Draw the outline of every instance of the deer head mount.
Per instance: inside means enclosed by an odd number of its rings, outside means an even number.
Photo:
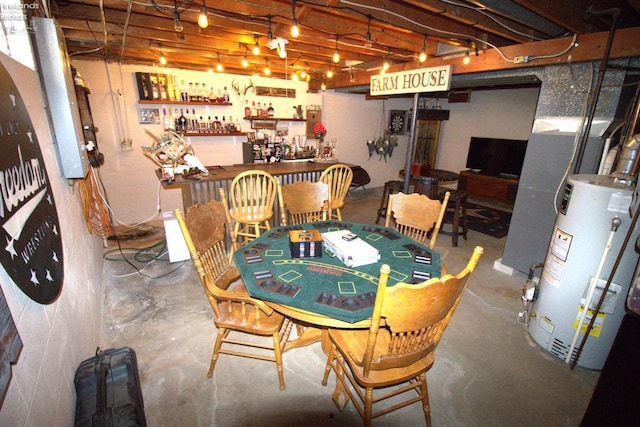
[[[253,90],[255,93],[255,87],[251,79],[249,79],[249,84],[244,86],[241,90],[240,85],[236,80],[235,78],[234,78],[231,85],[236,94],[244,99],[244,98],[249,91],[249,90]]]

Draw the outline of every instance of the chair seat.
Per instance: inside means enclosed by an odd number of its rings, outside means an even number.
[[[435,353],[432,352],[411,364],[401,367],[394,368],[384,367],[380,370],[375,370],[375,362],[373,363],[368,378],[364,376],[360,358],[365,352],[369,334],[369,330],[330,330],[329,335],[330,339],[342,353],[351,368],[352,372],[360,385],[364,387],[371,386],[380,387],[389,386],[402,383],[416,377],[421,373],[429,369],[435,360]],[[375,361],[379,359],[380,355],[388,353],[389,334],[380,330],[376,343],[372,359]]]
[[[235,221],[243,223],[262,222],[270,220],[273,215],[273,210],[253,209],[249,211],[243,210],[237,210],[231,209],[230,213],[232,217]]]
[[[257,309],[255,306],[247,305],[245,307],[246,313],[243,317],[240,307],[238,303],[233,303],[234,307],[229,313],[228,309],[230,304],[229,302],[221,302],[220,307],[221,317],[214,318],[214,322],[217,327],[229,328],[257,335],[270,336],[277,332],[281,327],[284,320],[283,316],[275,312],[268,316],[262,314],[259,318],[259,323],[256,322],[255,313]]]

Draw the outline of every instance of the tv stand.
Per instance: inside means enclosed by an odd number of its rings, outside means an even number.
[[[510,206],[514,204],[518,186],[518,178],[514,177],[506,177],[490,175],[470,170],[460,171],[458,185],[458,189],[466,191],[470,196],[487,199],[492,201]]]

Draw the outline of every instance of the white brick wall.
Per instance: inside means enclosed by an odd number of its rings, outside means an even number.
[[[29,112],[43,155],[55,200],[63,243],[64,265],[64,280],[61,294],[55,302],[49,305],[41,305],[28,298],[13,282],[4,269],[0,267],[0,284],[24,345],[17,364],[12,367],[12,378],[0,412],[0,426],[72,425],[75,411],[75,392],[73,382],[75,371],[81,361],[93,355],[97,346],[101,345],[102,283],[102,239],[88,233],[84,220],[79,195],[76,187],[70,187],[60,172],[54,146],[48,127],[38,76],[34,71],[19,64],[0,52],[0,60],[10,73]]]

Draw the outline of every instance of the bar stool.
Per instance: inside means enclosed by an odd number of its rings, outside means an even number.
[[[379,225],[379,220],[386,217],[386,211],[388,203],[389,195],[398,193],[403,191],[404,185],[403,181],[392,180],[386,182],[384,186],[383,196],[382,197],[380,206],[377,212],[377,217],[375,223]]]
[[[461,235],[466,241],[468,228],[467,223],[467,192],[463,190],[446,190],[450,192],[449,202],[447,206],[447,214],[442,222],[441,233],[452,236],[452,247],[458,247],[458,236]],[[446,191],[442,191],[437,195],[441,201],[444,197]],[[451,230],[445,230],[444,224],[451,224]]]

